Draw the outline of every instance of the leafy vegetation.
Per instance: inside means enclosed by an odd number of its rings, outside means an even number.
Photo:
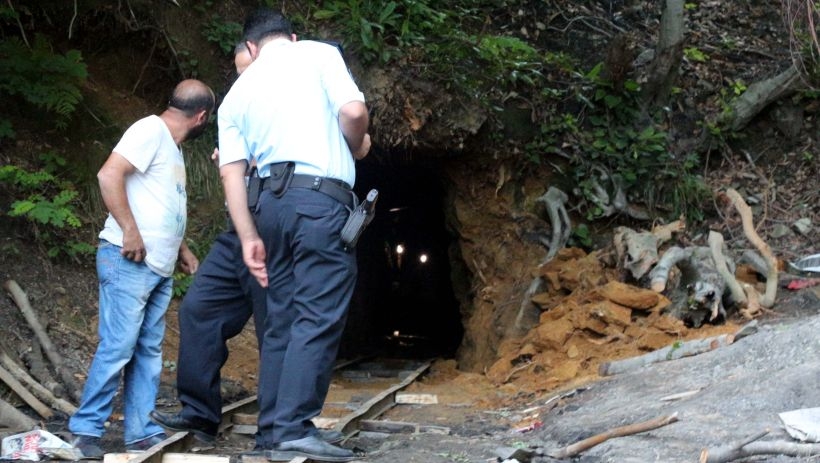
[[[213,10],[213,0],[208,0],[192,7],[202,14],[208,16],[208,20],[203,25],[202,34],[208,42],[216,44],[225,55],[230,55],[241,37],[242,25],[235,21],[226,20],[223,16],[217,13],[208,13]]]
[[[4,75],[0,82],[0,97],[19,96],[34,106],[48,111],[57,115],[55,123],[58,128],[65,128],[70,117],[82,99],[80,88],[87,78],[88,73],[79,50],[70,50],[64,55],[54,53],[51,46],[45,36],[37,34],[31,48],[27,47],[23,41],[15,37],[11,37],[0,40],[0,75]],[[0,128],[0,135],[11,136],[9,119],[0,120],[6,128]]]
[[[65,160],[53,153],[46,153],[40,157],[46,166],[37,170],[29,170],[13,165],[0,166],[0,181],[10,190],[10,196],[18,199],[13,201],[6,213],[9,217],[24,219],[29,225],[36,240],[43,243],[47,248],[47,254],[51,257],[66,255],[75,259],[94,252],[94,247],[76,239],[75,231],[79,230],[84,224],[77,209],[79,197],[77,190],[72,182],[61,178],[56,168],[65,166]]]
[[[534,111],[541,116],[539,136],[527,145],[524,155],[528,161],[541,162],[547,154],[563,151],[558,147],[565,145],[573,146],[571,175],[579,186],[577,193],[588,202],[586,213],[589,220],[611,214],[602,203],[621,191],[633,200],[646,202],[656,214],[664,207],[671,216],[685,214],[697,220],[702,212],[700,205],[708,193],[694,170],[700,160],[695,153],[677,160],[668,147],[668,135],[662,125],[663,114],[651,117],[643,113],[638,84],[631,80],[619,89],[603,75],[601,63],[586,73],[569,55],[542,51],[518,36],[488,31],[485,26],[489,11],[511,7],[508,2],[488,1],[467,3],[454,1],[402,0],[383,2],[368,0],[328,0],[308,20],[333,22],[333,29],[342,32],[344,44],[366,64],[386,64],[392,62],[423,62],[424,66],[416,66],[419,78],[440,83],[441,87],[479,104],[491,113],[499,110],[499,101],[516,94],[527,95]],[[692,46],[684,51],[688,59],[700,62],[709,57]],[[547,75],[562,75],[570,85],[556,89]]]

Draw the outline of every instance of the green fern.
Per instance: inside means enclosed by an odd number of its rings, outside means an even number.
[[[56,125],[62,129],[66,126],[69,118],[83,98],[80,89],[88,74],[79,51],[70,49],[65,55],[55,54],[44,36],[37,34],[31,49],[27,48],[20,39],[13,37],[0,40],[0,75],[4,76],[0,81],[0,95],[16,95],[38,107],[57,114]]]
[[[94,252],[93,246],[71,239],[84,226],[77,210],[77,202],[79,195],[72,183],[44,170],[30,171],[14,165],[0,166],[0,184],[5,185],[12,197],[21,199],[14,200],[5,212],[8,217],[24,219],[30,228],[35,240],[45,245],[49,256],[54,257],[62,253],[76,259],[81,255],[88,255]],[[42,158],[52,164],[60,164],[64,160],[53,153],[45,153]]]

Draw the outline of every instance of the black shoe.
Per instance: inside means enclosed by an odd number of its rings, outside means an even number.
[[[309,436],[304,438],[280,443],[273,446],[273,449],[266,452],[267,459],[271,461],[288,461],[298,457],[305,457],[320,462],[348,462],[356,459],[357,457],[352,451],[332,445],[322,440],[316,436]]]
[[[102,459],[105,453],[101,447],[101,438],[96,436],[76,435],[71,444],[75,448],[79,449],[82,454],[83,459]]]
[[[335,430],[318,429],[317,437],[330,444],[336,444],[343,441],[345,438],[344,434]],[[249,450],[241,453],[242,456],[251,456],[255,457],[260,456],[265,456],[266,452],[272,449],[257,443],[252,450]]]
[[[213,443],[216,439],[218,424],[209,422],[202,420],[195,420],[184,418],[179,413],[175,414],[170,414],[159,412],[155,410],[149,414],[152,421],[168,429],[175,431],[191,432],[197,439],[205,443]]]
[[[154,435],[129,444],[126,444],[125,448],[128,453],[139,453],[147,451],[150,448],[164,441],[168,437],[163,433],[159,433],[161,434]]]
[[[339,431],[328,429],[318,429],[318,433],[317,437],[326,442],[330,444],[337,444],[343,441],[345,438],[344,434]]]

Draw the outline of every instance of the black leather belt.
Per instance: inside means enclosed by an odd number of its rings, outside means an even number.
[[[300,174],[294,174],[289,184],[289,188],[306,188],[321,192],[335,199],[351,209],[355,208],[354,194],[346,183],[340,180],[330,178]]]

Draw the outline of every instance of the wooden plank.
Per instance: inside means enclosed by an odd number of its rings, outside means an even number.
[[[136,453],[105,453],[103,459],[103,463],[128,463],[132,460],[136,459],[140,455]]]
[[[222,419],[218,429],[221,432],[233,425],[233,416],[237,414],[254,414],[258,412],[257,396],[254,395],[234,403],[227,405],[222,408]]]
[[[255,435],[258,429],[258,425],[253,425],[235,424],[230,428],[230,432],[234,434],[247,435]]]
[[[331,429],[335,427],[339,423],[340,419],[336,418],[315,417],[311,420],[315,426],[320,429]]]
[[[342,418],[335,428],[347,436],[358,430],[358,423],[362,420],[370,419],[380,415],[395,405],[395,393],[411,384],[415,379],[423,373],[431,366],[428,361],[410,374],[404,380],[382,392],[362,405],[359,409]]]
[[[234,413],[231,420],[234,425],[240,424],[245,425],[256,425],[258,420],[258,414],[238,413]]]
[[[162,463],[230,463],[230,456],[207,454],[181,453],[165,453],[162,459]]]
[[[359,420],[359,429],[363,431],[387,433],[416,433],[418,426],[416,423],[390,421],[368,420]]]
[[[419,394],[401,393],[397,393],[395,398],[396,404],[438,404],[437,395],[433,394]]]
[[[193,447],[194,441],[193,434],[186,432],[178,432],[152,447],[148,451],[138,454],[136,458],[129,460],[129,463],[162,463],[165,452],[176,452],[178,453],[187,451]]]
[[[365,431],[387,433],[428,433],[449,435],[451,431],[449,427],[430,425],[422,425],[414,423],[378,420],[361,420],[359,423],[360,430]]]

